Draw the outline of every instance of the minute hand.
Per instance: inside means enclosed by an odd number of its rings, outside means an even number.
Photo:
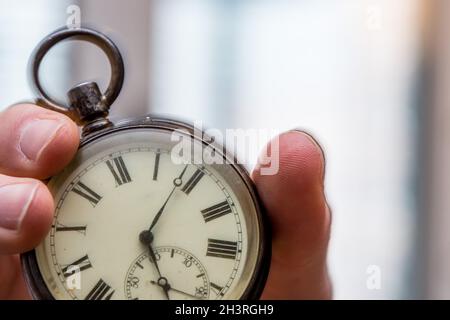
[[[152,222],[148,230],[151,231],[158,221],[164,211],[165,208],[169,200],[175,191],[177,187],[181,186],[182,182],[182,180],[181,180],[187,168],[187,165],[186,165],[179,176],[173,180],[174,187],[173,188],[163,205],[157,213]]]

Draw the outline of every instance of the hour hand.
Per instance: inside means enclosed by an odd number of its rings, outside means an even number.
[[[153,235],[151,231],[147,230],[144,231],[139,235],[140,242],[148,248],[149,259],[152,264],[154,264],[160,279],[162,278],[165,279],[162,275],[154,252],[152,244],[153,240]],[[167,278],[166,281],[166,286],[161,286],[167,299],[170,300],[168,293],[170,286],[167,281]]]

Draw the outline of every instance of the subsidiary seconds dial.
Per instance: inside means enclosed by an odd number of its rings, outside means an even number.
[[[154,250],[155,257],[161,271],[161,277],[157,274],[154,264],[149,257],[147,252],[142,253],[132,264],[127,274],[125,284],[125,295],[127,299],[135,300],[150,299],[164,299],[164,287],[167,288],[170,299],[208,299],[209,295],[210,285],[206,269],[194,255],[183,249],[176,247],[159,247]]]

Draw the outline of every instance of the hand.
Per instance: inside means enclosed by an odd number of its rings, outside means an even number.
[[[173,188],[170,193],[163,205],[157,213],[154,218],[148,231],[151,231],[158,221],[164,211],[165,208],[168,202],[173,194],[177,188],[181,186],[182,182],[182,178],[187,169],[187,165],[186,164],[184,168],[178,177],[173,180],[173,184],[174,184]]]
[[[77,126],[66,116],[32,105],[17,105],[0,113],[0,285],[0,299],[28,299],[29,295],[22,277],[18,253],[29,250],[38,245],[48,232],[53,219],[54,205],[52,197],[46,186],[38,179],[44,179],[56,173],[67,165],[76,152],[79,141],[79,132]]]
[[[147,230],[146,230],[142,232],[141,233],[139,237],[140,242],[148,249],[149,258],[150,262],[154,265],[156,270],[159,277],[158,283],[163,290],[166,298],[170,300],[168,293],[170,286],[166,278],[163,277],[160,270],[154,251],[152,244],[153,240],[153,235],[151,231]],[[164,279],[164,284],[163,286],[159,280]]]
[[[149,245],[149,255],[150,261],[154,264],[158,274],[159,278],[158,283],[164,292],[165,296],[168,299],[166,300],[170,300],[170,298],[168,294],[169,288],[170,290],[170,285],[167,280],[166,278],[162,277],[160,269],[152,247],[153,246]],[[164,280],[162,283],[161,280]]]
[[[300,131],[290,131],[279,136],[279,172],[275,175],[260,175],[260,165],[257,165],[252,175],[261,198],[267,210],[272,226],[272,259],[269,277],[261,299],[331,299],[331,286],[326,265],[328,241],[330,234],[331,215],[324,193],[324,184],[325,162],[322,150],[315,140],[310,136]]]
[[[153,281],[149,281],[151,282],[149,283],[162,287],[165,291],[167,287],[168,292],[170,290],[177,292],[192,298],[199,300],[203,300],[203,298],[186,292],[181,290],[176,289],[170,286],[168,283],[166,278],[160,277],[157,282]]]
[[[36,179],[44,179],[56,173],[69,163],[78,148],[78,130],[74,123],[63,115],[49,111],[33,105],[20,105],[8,109],[0,114],[0,299],[25,299],[29,297],[21,272],[17,254],[35,247],[47,234],[52,222],[54,206],[52,197],[45,185]],[[319,147],[308,135],[298,132],[290,132],[280,135],[280,172],[273,176],[261,176],[257,167],[253,174],[253,178],[270,217],[273,227],[273,250],[272,265],[263,298],[270,299],[323,299],[331,297],[331,287],[327,272],[326,262],[327,248],[331,218],[325,199],[323,188],[324,158]]]

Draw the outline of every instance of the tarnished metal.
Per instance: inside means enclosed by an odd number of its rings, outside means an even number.
[[[75,29],[69,29],[63,28],[49,35],[40,42],[34,52],[30,60],[32,84],[38,95],[37,104],[49,109],[66,114],[80,125],[86,125],[85,132],[91,132],[94,128],[99,129],[109,125],[109,121],[106,120],[109,108],[120,93],[124,79],[124,66],[122,57],[118,49],[112,41],[103,34],[93,30],[85,28]],[[87,41],[96,45],[104,51],[108,58],[111,66],[111,77],[109,85],[104,94],[101,93],[97,84],[93,82],[83,83],[76,86],[68,91],[69,101],[69,106],[57,102],[44,90],[39,77],[39,68],[43,58],[50,49],[58,43],[69,38],[71,39]]]

